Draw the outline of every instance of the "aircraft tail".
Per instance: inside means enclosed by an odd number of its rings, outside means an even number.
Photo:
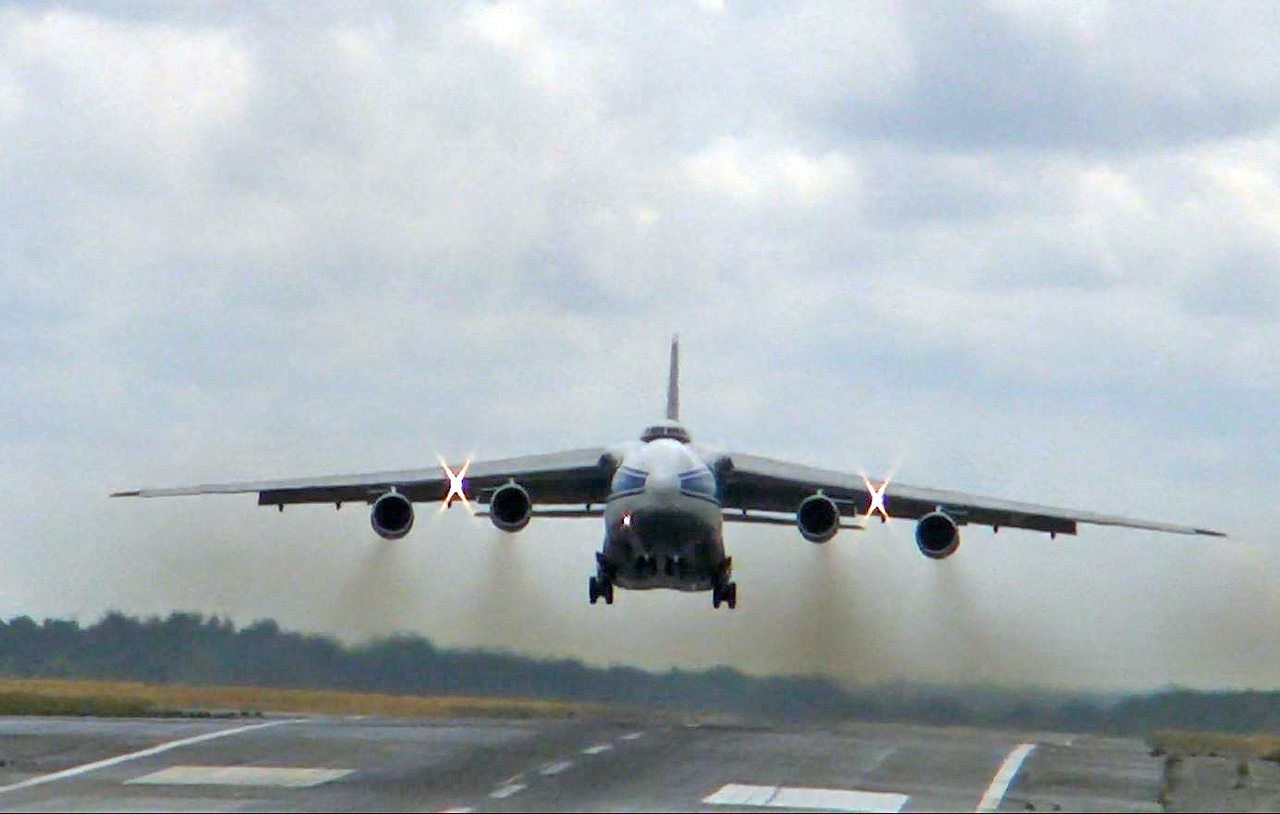
[[[669,382],[668,380],[666,417],[670,421],[679,421],[679,355],[678,334],[673,336],[670,353]]]

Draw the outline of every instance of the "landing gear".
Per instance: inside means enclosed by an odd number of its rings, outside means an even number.
[[[722,602],[727,604],[730,609],[736,608],[736,582],[731,581],[726,583],[718,583],[713,586],[712,593],[712,600],[713,608],[719,608]]]
[[[596,604],[598,599],[603,598],[608,605],[613,604],[614,595],[613,584],[610,580],[593,576],[589,578],[589,600],[591,604]]]
[[[591,604],[595,604],[599,598],[603,598],[606,604],[613,605],[614,592],[613,577],[616,572],[616,567],[611,564],[602,552],[596,552],[597,575],[589,578],[589,599]]]
[[[732,558],[726,556],[720,563],[715,576],[712,592],[712,600],[713,608],[719,608],[722,602],[727,603],[730,609],[734,609],[736,605],[736,583],[731,581],[732,567]]]

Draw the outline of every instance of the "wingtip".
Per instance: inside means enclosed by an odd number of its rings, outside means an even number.
[[[112,498],[119,497],[136,497],[141,495],[141,490],[129,490],[127,491],[121,491],[112,493],[108,496]]]

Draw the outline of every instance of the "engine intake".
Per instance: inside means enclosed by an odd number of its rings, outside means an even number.
[[[392,540],[402,538],[411,530],[414,520],[413,504],[403,495],[395,491],[391,491],[380,496],[373,505],[371,513],[371,524],[374,531],[384,539]]]
[[[517,532],[524,528],[530,520],[532,509],[532,502],[526,490],[518,484],[511,482],[498,488],[490,498],[490,519],[494,526],[506,532]]]
[[[941,511],[936,511],[921,518],[917,525],[915,535],[919,551],[927,557],[940,560],[952,555],[958,548],[960,541],[958,525],[952,517]]]
[[[832,499],[820,493],[805,498],[801,503],[796,514],[797,526],[803,538],[813,543],[825,543],[834,537],[839,528],[840,514],[838,507]]]

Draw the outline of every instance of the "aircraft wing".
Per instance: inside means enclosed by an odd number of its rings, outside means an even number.
[[[251,482],[216,483],[173,488],[143,489],[116,492],[111,497],[162,497],[205,494],[258,493],[258,503],[263,505],[314,503],[371,502],[393,487],[412,502],[444,501],[449,489],[449,480],[441,465],[422,469]],[[603,448],[588,448],[560,452],[471,463],[463,481],[468,498],[487,504],[491,491],[513,478],[527,490],[534,504],[576,504],[603,503],[608,495],[613,466]],[[462,467],[450,467],[456,472]]]
[[[1190,535],[1226,536],[1220,532],[1189,526],[1029,504],[978,496],[952,491],[918,487],[891,481],[884,491],[884,506],[890,517],[916,519],[942,508],[959,523],[1021,528],[1057,534],[1075,534],[1078,523],[1127,527]],[[871,495],[861,475],[824,470],[741,453],[727,453],[719,462],[723,503],[727,519],[732,510],[752,510],[794,513],[802,500],[819,490],[836,501],[843,514],[866,514],[871,505]],[[880,488],[881,480],[871,480],[872,488]]]

